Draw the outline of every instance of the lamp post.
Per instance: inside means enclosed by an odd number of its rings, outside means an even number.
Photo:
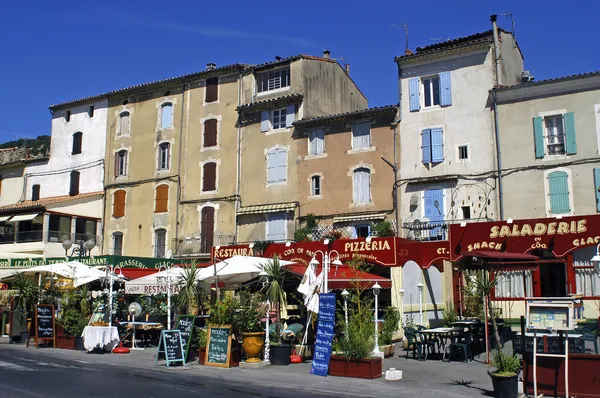
[[[347,302],[348,296],[351,294],[345,289],[344,289],[341,294],[344,300],[344,305],[345,325],[345,331],[346,339],[348,339],[348,313]]]
[[[423,286],[422,282],[419,282],[417,285],[419,292],[419,307],[420,321],[420,325],[423,325],[423,301],[422,296],[424,284]]]
[[[313,258],[312,258],[308,265],[316,267],[319,263],[316,258],[317,254],[321,254],[323,261],[322,273],[324,272],[322,292],[324,293],[328,293],[328,273],[330,269],[331,263],[337,267],[343,265],[339,258],[339,254],[336,250],[328,251],[330,252],[318,250],[314,252]],[[332,254],[335,254],[335,260],[331,261]]]
[[[375,324],[375,346],[373,352],[374,356],[381,356],[381,353],[379,349],[378,342],[378,294],[379,296],[381,290],[381,286],[376,282],[373,286],[372,288],[375,299],[375,310],[374,314]]]
[[[401,320],[402,324],[404,324],[404,308],[403,310],[404,304],[403,299],[405,292],[406,291],[402,288],[399,289],[400,300],[400,304]]]
[[[124,281],[124,276],[122,272],[122,268],[119,266],[110,265],[105,271],[110,275],[105,276],[105,280],[109,282],[109,311],[110,309],[109,316],[109,326],[112,326],[112,317],[114,309],[113,308],[113,286],[115,274],[114,275],[115,268],[119,268],[119,273],[115,278],[120,282]]]
[[[598,273],[600,273],[600,243],[597,247],[596,254],[590,259],[591,263],[595,266],[597,274]]]
[[[87,241],[81,240],[74,242],[68,239],[67,239],[62,242],[62,246],[65,251],[65,255],[67,258],[73,256],[76,252],[78,255],[80,261],[97,245],[93,239],[88,239]],[[68,255],[68,250],[73,248],[72,253],[71,251],[71,256]]]
[[[157,281],[161,284],[166,284],[167,296],[167,330],[170,330],[171,326],[171,278],[173,277],[171,274],[173,269],[179,267],[172,265],[163,265],[159,267],[158,272],[162,270],[166,271],[166,276],[157,277]],[[177,275],[175,279],[180,279]]]
[[[264,360],[264,364],[269,365],[270,363],[270,332],[269,327],[270,305],[270,301],[267,294],[267,301],[265,321],[265,339]],[[268,281],[267,273],[264,270],[260,272],[260,280],[262,283],[264,289]]]

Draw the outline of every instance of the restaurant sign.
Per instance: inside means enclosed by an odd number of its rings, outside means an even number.
[[[156,269],[164,266],[176,264],[189,263],[190,260],[139,257],[117,256],[108,255],[106,256],[82,257],[68,257],[68,261],[79,261],[84,264],[91,266],[113,265],[123,268]],[[66,257],[52,257],[50,258],[14,259],[0,259],[0,267],[34,267],[40,265],[53,264],[65,262]]]
[[[556,257],[562,257],[579,247],[594,246],[600,244],[600,215],[580,216],[564,217],[560,219],[530,219],[494,222],[476,223],[469,223],[464,226],[457,224],[450,225],[450,243],[453,261],[460,259],[462,253],[478,250],[493,250],[512,253],[527,253],[536,249],[543,249],[552,251]]]

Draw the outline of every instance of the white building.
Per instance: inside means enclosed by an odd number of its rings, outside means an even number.
[[[29,254],[33,256],[42,255],[48,257],[64,256],[65,252],[62,243],[67,240],[77,243],[91,241],[87,249],[94,243],[92,254],[101,254],[101,244],[99,240],[102,234],[103,188],[104,163],[107,123],[107,99],[95,100],[91,99],[51,106],[52,122],[50,157],[47,163],[28,164],[23,173],[19,202],[0,207],[0,242],[0,258]]]

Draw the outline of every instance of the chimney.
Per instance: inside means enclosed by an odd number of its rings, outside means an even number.
[[[405,55],[413,55],[413,52],[409,49],[407,48],[405,51]]]
[[[323,53],[323,58],[329,59],[330,57],[330,51],[328,50],[324,50]]]
[[[278,61],[279,61],[283,58],[280,56],[275,56],[275,60]]]
[[[350,72],[350,64],[346,63],[345,66],[345,71],[348,76],[349,76]]]
[[[207,63],[206,66],[206,70],[208,71],[216,69],[216,64],[214,63]]]

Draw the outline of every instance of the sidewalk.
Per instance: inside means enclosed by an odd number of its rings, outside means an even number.
[[[492,388],[491,381],[486,372],[488,366],[475,361],[467,363],[457,362],[447,363],[437,360],[419,361],[402,357],[395,357],[384,360],[384,371],[392,367],[403,371],[403,379],[399,381],[387,381],[383,378],[374,380],[334,377],[318,377],[310,374],[311,362],[283,366],[272,366],[261,369],[221,368],[200,365],[196,362],[187,364],[185,368],[178,367],[166,368],[163,362],[154,367],[155,347],[125,355],[109,354],[91,354],[81,351],[45,348],[37,350],[31,346],[27,348],[21,344],[0,344],[0,351],[14,351],[14,356],[26,353],[46,358],[57,358],[92,364],[126,368],[128,372],[153,372],[170,373],[169,380],[184,380],[190,377],[206,379],[213,384],[225,379],[229,382],[239,383],[240,387],[250,384],[266,387],[342,396],[413,397],[458,397],[486,395]],[[396,353],[404,351],[397,349]]]

